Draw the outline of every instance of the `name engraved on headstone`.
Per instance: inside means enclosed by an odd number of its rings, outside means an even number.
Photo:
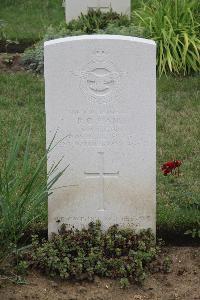
[[[127,126],[131,121],[131,114],[124,112],[124,113],[116,111],[102,111],[102,113],[96,114],[96,112],[88,111],[80,111],[69,111],[73,116],[74,123],[77,127],[78,131],[76,135],[71,134],[66,137],[66,142],[70,144],[82,145],[89,146],[106,146],[117,144],[123,144],[129,146],[133,144],[135,140],[132,131],[128,132]]]

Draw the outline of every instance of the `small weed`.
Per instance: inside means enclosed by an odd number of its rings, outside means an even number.
[[[172,259],[171,258],[167,256],[167,257],[164,258],[163,262],[162,269],[164,273],[170,273],[172,270]]]
[[[7,278],[11,280],[10,281],[18,285],[23,285],[28,284],[28,281],[23,277],[17,275],[12,278]]]
[[[20,275],[24,276],[27,275],[28,270],[29,266],[28,262],[23,260],[22,260],[17,264],[16,268],[17,274]]]
[[[128,288],[130,285],[129,280],[126,278],[121,278],[120,283],[121,288],[124,289]]]

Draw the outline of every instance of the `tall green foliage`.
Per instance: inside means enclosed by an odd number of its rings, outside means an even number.
[[[30,150],[31,134],[24,129],[13,134],[10,139],[10,145],[4,161],[0,167],[0,237],[1,251],[7,248],[11,243],[16,246],[26,230],[28,229],[39,220],[46,217],[44,214],[48,195],[51,191],[53,185],[57,181],[64,171],[58,172],[57,168],[59,164],[52,166],[46,177],[46,165],[47,155],[52,147],[52,142],[44,155],[34,167],[32,162],[31,164],[30,155]],[[3,253],[0,253],[0,258]]]
[[[141,8],[133,12],[133,17],[135,22],[144,33],[146,37],[155,40],[157,44],[157,66],[159,75],[169,72],[186,75],[200,70],[200,57],[199,53],[200,49],[200,42],[199,31],[200,25],[198,15],[199,1],[193,0],[169,0],[165,1],[155,0],[151,0],[144,2]]]

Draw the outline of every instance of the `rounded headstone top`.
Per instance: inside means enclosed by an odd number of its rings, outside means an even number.
[[[128,41],[138,43],[140,43],[152,45],[156,46],[156,45],[155,41],[148,39],[140,38],[131,36],[115,35],[100,34],[97,34],[93,35],[85,35],[75,36],[60,38],[44,42],[44,46],[46,47],[47,46],[54,45],[59,43],[63,43],[76,41],[95,40],[110,40],[117,41],[115,40]]]

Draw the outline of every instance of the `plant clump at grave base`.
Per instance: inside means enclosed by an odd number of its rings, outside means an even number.
[[[102,277],[115,278],[119,278],[123,287],[129,284],[129,282],[135,282],[142,283],[151,267],[152,262],[157,258],[160,251],[159,247],[155,245],[155,238],[150,229],[146,230],[142,230],[138,233],[131,229],[120,229],[118,225],[111,226],[106,232],[102,232],[100,220],[89,224],[87,229],[85,228],[80,230],[76,229],[66,229],[66,225],[62,225],[59,234],[53,234],[51,240],[48,241],[44,240],[40,242],[37,236],[33,236],[32,250],[26,253],[24,259],[34,268],[38,268],[53,277],[59,277],[63,279],[88,280],[93,280],[95,275]]]

